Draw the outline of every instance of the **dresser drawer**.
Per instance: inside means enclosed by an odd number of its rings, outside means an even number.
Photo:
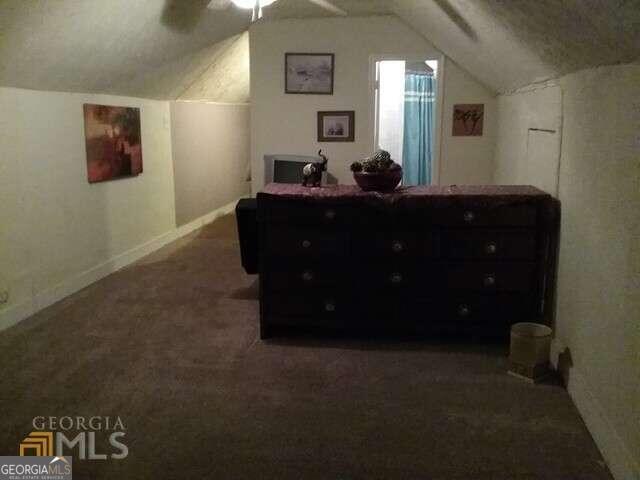
[[[447,334],[465,332],[480,336],[494,337],[508,335],[509,325],[522,321],[531,321],[535,319],[535,307],[532,296],[528,295],[506,293],[508,294],[482,295],[468,294],[460,296],[442,296],[435,298],[423,298],[409,299],[400,305],[400,323],[415,331],[421,332],[425,334]]]
[[[438,225],[449,226],[534,226],[536,222],[537,210],[535,206],[531,205],[520,204],[518,205],[504,205],[488,207],[466,207],[461,205],[434,209],[431,216],[433,222]]]
[[[299,264],[279,265],[275,266],[268,271],[266,275],[267,282],[265,284],[270,291],[312,291],[317,288],[326,288],[348,286],[350,285],[350,272],[340,270],[327,265],[309,264],[308,262],[298,263]]]
[[[447,297],[441,300],[438,307],[439,316],[443,321],[468,323],[481,322],[485,325],[511,323],[530,321],[535,317],[536,310],[533,296],[524,294],[499,294],[490,296],[476,295],[464,295]]]
[[[479,229],[458,229],[454,230],[445,230],[442,234],[442,253],[446,258],[455,259],[487,259],[524,260],[534,260],[536,252],[536,232],[532,230],[501,230]]]
[[[267,254],[271,255],[291,257],[305,257],[309,258],[316,257],[320,255],[331,255],[338,256],[345,255],[349,249],[349,238],[346,232],[342,231],[324,230],[308,228],[299,228],[285,227],[279,228],[274,226],[266,231],[266,248]]]
[[[354,255],[390,259],[412,258],[421,257],[434,257],[437,253],[436,233],[432,232],[388,231],[389,232],[370,231],[372,232],[359,233],[354,239],[352,243],[352,252]]]
[[[444,266],[443,275],[443,286],[452,290],[466,290],[490,293],[495,292],[528,292],[533,291],[535,274],[535,263],[482,263],[449,264]]]
[[[270,222],[283,223],[290,225],[321,226],[342,225],[349,224],[357,218],[357,214],[352,207],[341,205],[335,205],[327,204],[319,205],[303,203],[295,203],[291,204],[286,202],[273,202],[268,205],[266,212],[266,216]]]
[[[435,279],[435,271],[421,270],[415,262],[407,261],[400,261],[396,263],[390,262],[381,262],[362,269],[358,269],[358,273],[354,273],[353,280],[355,284],[356,288],[359,292],[370,292],[371,294],[412,295],[425,291],[433,286]]]
[[[276,321],[280,320],[282,323],[286,323],[286,319],[294,319],[303,317],[311,320],[315,320],[321,323],[333,323],[343,322],[348,319],[351,308],[351,304],[344,295],[340,291],[333,289],[321,290],[308,294],[267,294],[266,299],[265,307],[267,315]]]

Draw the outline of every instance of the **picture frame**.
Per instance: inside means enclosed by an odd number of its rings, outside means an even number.
[[[355,142],[355,111],[319,111],[317,114],[317,142]]]
[[[300,53],[290,52],[285,54],[285,94],[305,94],[332,95],[334,88],[334,73],[335,57],[333,53]]]
[[[484,111],[484,104],[454,104],[453,119],[452,136],[483,136]]]
[[[87,179],[89,183],[96,183],[123,178],[139,176],[143,171],[143,165],[141,125],[141,112],[139,107],[116,106],[84,103],[83,108],[85,143],[86,153]]]

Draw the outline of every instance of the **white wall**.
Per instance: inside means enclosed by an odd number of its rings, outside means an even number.
[[[0,328],[11,319],[18,319],[84,284],[80,279],[96,269],[162,237],[175,228],[169,106],[167,102],[110,96],[43,92],[0,87],[0,291],[9,290],[9,303],[0,306]],[[144,173],[137,177],[89,185],[87,179],[82,103],[134,106],[141,109],[142,142]]]
[[[568,389],[616,478],[622,480],[640,478],[640,166],[640,66],[628,65],[582,71],[560,78],[556,87],[499,99],[500,129],[497,142],[496,180],[501,183],[526,180],[522,175],[524,130],[534,123],[529,116],[549,126],[558,125],[560,111],[562,118],[562,143],[559,174],[559,196],[562,206],[561,238],[559,261],[555,344],[558,351],[568,348],[561,365],[568,382]],[[562,94],[562,108],[558,108],[559,88]],[[539,177],[532,173],[532,184]]]
[[[270,22],[257,22],[250,28],[252,131],[252,191],[256,192],[262,188],[264,177],[263,155],[268,154],[297,154],[314,155],[321,147],[329,158],[329,172],[342,183],[354,183],[349,168],[350,163],[372,153],[372,137],[370,75],[370,59],[371,55],[396,54],[439,56],[439,52],[421,36],[406,26],[395,16],[353,18],[292,19]],[[488,135],[476,141],[451,137],[451,129],[443,133],[443,161],[456,165],[446,170],[444,181],[457,184],[483,182],[491,179],[493,147],[494,96],[452,63],[445,62],[445,104],[450,105],[463,102],[488,104],[485,125]],[[334,95],[284,95],[284,52],[324,52],[335,53]],[[317,143],[317,111],[321,110],[355,110],[356,141],[352,143]],[[452,115],[452,107],[443,113],[445,119]]]
[[[496,117],[496,95],[472,78],[470,74],[448,59],[445,64],[443,121],[440,172],[440,184],[491,184],[493,179],[495,139],[497,126]],[[484,103],[484,123],[482,136],[469,136],[465,137],[452,135],[453,121],[453,110],[455,104],[473,104]]]
[[[496,145],[495,166],[495,175],[494,179],[496,183],[532,184],[556,196],[558,184],[558,164],[560,156],[560,143],[562,132],[562,89],[555,83],[534,87],[515,94],[500,95],[498,99],[498,141]],[[532,162],[546,137],[551,138],[554,144],[553,152],[546,152],[549,162]],[[552,181],[548,181],[551,175]]]
[[[176,222],[178,226],[184,225],[249,193],[251,185],[248,181],[249,167],[249,137],[250,113],[248,104],[224,104],[180,101],[171,103],[171,123],[175,186]]]

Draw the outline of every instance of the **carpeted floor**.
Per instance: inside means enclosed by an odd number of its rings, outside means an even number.
[[[0,455],[17,455],[19,442],[31,431],[34,416],[119,416],[125,424],[129,456],[122,460],[74,460],[74,479],[158,479],[199,478],[234,479],[611,479],[605,465],[566,391],[555,383],[533,386],[507,375],[505,347],[467,344],[447,345],[435,342],[291,337],[262,341],[258,339],[257,278],[245,275],[240,266],[234,216],[228,216],[89,287],[0,334]],[[97,453],[110,453],[112,449],[105,440],[109,432],[97,432]]]

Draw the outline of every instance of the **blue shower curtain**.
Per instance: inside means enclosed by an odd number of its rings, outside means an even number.
[[[431,181],[431,171],[433,147],[435,91],[436,85],[433,74],[408,72],[405,75],[405,89],[403,155],[403,185],[428,185]]]

